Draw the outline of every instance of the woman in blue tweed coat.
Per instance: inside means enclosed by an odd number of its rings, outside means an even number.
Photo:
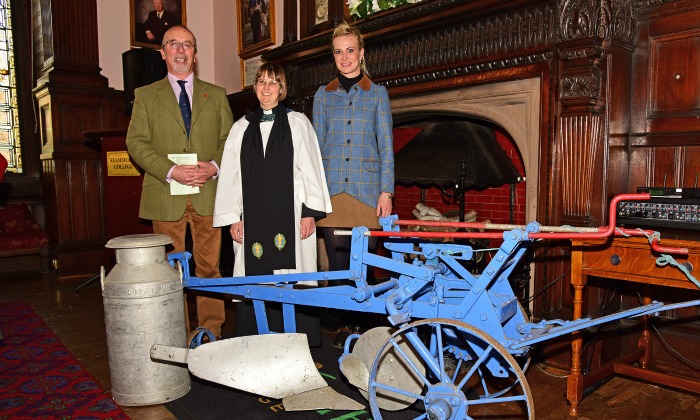
[[[347,269],[349,262],[349,253],[339,253],[337,249],[349,246],[349,237],[335,237],[331,232],[336,228],[351,228],[360,225],[379,229],[378,218],[391,215],[394,186],[393,125],[389,99],[386,88],[375,84],[368,77],[364,61],[364,42],[361,34],[355,27],[343,22],[335,29],[332,39],[332,51],[338,71],[338,77],[325,86],[321,86],[315,94],[313,109],[313,123],[320,145],[331,200],[334,212],[316,225],[325,228],[324,232],[331,270]]]

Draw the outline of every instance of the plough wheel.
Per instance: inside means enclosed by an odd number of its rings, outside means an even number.
[[[520,363],[491,336],[465,323],[446,319],[426,319],[409,324],[394,333],[379,349],[369,373],[369,403],[373,418],[379,420],[386,411],[378,404],[378,398],[387,399],[393,395],[400,399],[415,399],[416,403],[402,412],[407,418],[439,420],[495,418],[517,418],[534,420],[534,401]],[[383,356],[390,348],[397,359],[392,366],[408,366],[411,375],[417,375],[424,385],[419,393],[406,389],[382,373]],[[455,367],[446,369],[446,355],[451,353],[457,356]],[[411,348],[409,352],[405,350],[406,342]],[[421,356],[416,363],[415,353]]]

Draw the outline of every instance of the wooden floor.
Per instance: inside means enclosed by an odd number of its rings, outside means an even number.
[[[0,302],[24,301],[30,304],[81,363],[107,391],[111,388],[103,315],[102,299],[99,281],[93,282],[77,292],[73,289],[87,279],[75,279],[59,280],[49,274],[23,273],[6,274],[0,272]],[[616,377],[600,387],[582,402],[580,419],[625,419],[687,419],[700,418],[700,398],[696,395],[685,394],[635,381]],[[568,407],[565,397],[566,381],[564,372],[549,368],[542,363],[532,365],[527,373],[528,383],[533,392],[537,420],[568,419]],[[145,407],[122,407],[133,420],[175,418],[162,405]],[[203,410],[203,419],[208,418]],[[225,333],[231,327],[225,326]]]

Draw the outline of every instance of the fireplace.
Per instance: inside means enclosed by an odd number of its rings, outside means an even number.
[[[525,221],[536,221],[537,209],[537,176],[528,174],[537,174],[539,169],[540,115],[540,79],[530,79],[459,88],[429,93],[409,95],[391,100],[392,109],[395,126],[400,126],[403,121],[423,116],[446,116],[485,120],[503,128],[511,137],[517,146],[524,163],[526,184],[525,191]]]

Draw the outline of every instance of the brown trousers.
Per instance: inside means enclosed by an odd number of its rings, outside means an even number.
[[[219,265],[221,242],[221,229],[213,227],[213,216],[201,216],[196,213],[188,198],[187,206],[182,218],[176,221],[153,221],[153,229],[155,233],[168,235],[171,239],[173,248],[169,253],[185,252],[185,240],[187,225],[189,225],[192,237],[193,247],[192,253],[195,261],[195,276],[205,278],[220,278]],[[197,294],[196,300],[198,321],[197,325],[208,329],[217,337],[221,337],[221,327],[225,320],[224,299],[217,297],[213,297]],[[186,300],[185,302],[185,315],[188,338],[190,337],[189,318]]]

